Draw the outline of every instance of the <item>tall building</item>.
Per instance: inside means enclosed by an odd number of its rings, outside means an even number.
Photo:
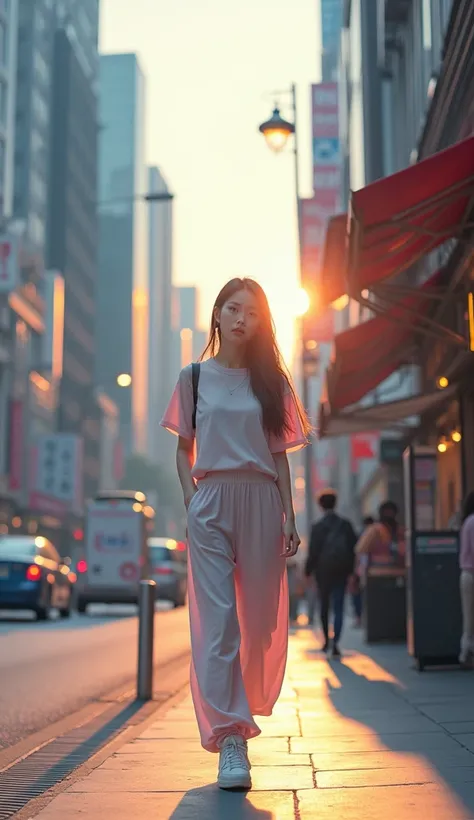
[[[50,111],[52,80],[53,44],[55,29],[55,7],[49,0],[19,0],[15,142],[14,216],[24,221],[26,239],[42,253],[45,247],[47,224],[49,156],[50,134]]]
[[[15,124],[16,68],[18,17],[18,4],[17,0],[4,1],[0,3],[0,219],[11,215],[13,204],[13,188]]]
[[[323,82],[331,82],[337,80],[340,39],[343,19],[343,0],[320,0],[321,22],[321,44],[322,78]]]
[[[145,79],[135,54],[115,54],[100,57],[99,110],[100,131],[99,146],[99,274],[97,292],[96,351],[96,383],[108,393],[119,408],[126,453],[136,452],[145,454],[147,450],[149,293],[148,276],[147,205],[139,196],[147,192],[147,171],[145,163]],[[117,378],[121,373],[131,377],[131,386],[122,388],[117,385]]]
[[[86,497],[93,495],[99,483],[99,425],[91,420],[98,415],[94,407],[95,323],[95,309],[98,256],[97,189],[97,98],[91,82],[68,35],[67,27],[58,29],[54,37],[51,103],[49,198],[47,257],[48,267],[62,272],[65,284],[65,317],[63,367],[58,418],[59,432],[75,433],[83,437],[84,453],[84,488]],[[97,37],[97,25],[92,36]]]
[[[172,202],[158,201],[149,203],[149,299],[150,311],[148,375],[149,385],[148,397],[149,455],[156,462],[168,462],[170,453],[170,439],[159,425],[173,386],[172,363],[172,240],[173,233],[172,218]],[[152,193],[169,193],[166,181],[158,168],[150,167],[148,173],[148,190]]]

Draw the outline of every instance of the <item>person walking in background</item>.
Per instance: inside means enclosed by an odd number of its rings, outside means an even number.
[[[211,752],[219,752],[218,786],[222,788],[251,788],[247,740],[261,734],[254,715],[270,716],[280,693],[286,666],[288,638],[288,592],[286,560],[296,554],[300,541],[295,524],[289,467],[286,452],[306,446],[311,428],[284,367],[277,345],[273,322],[264,291],[254,280],[235,278],[220,291],[213,308],[209,342],[199,365],[184,367],[161,425],[178,435],[177,466],[188,516],[189,604],[192,655],[191,690],[203,748]]]
[[[379,505],[379,521],[372,524],[366,528],[357,542],[356,551],[356,558],[363,584],[368,567],[372,564],[391,564],[399,565],[404,563],[405,547],[403,533],[398,522],[398,508],[395,502],[388,500]]]
[[[287,560],[289,599],[289,622],[290,628],[296,626],[299,612],[299,603],[301,595],[301,577],[299,564],[296,556],[295,556]]]
[[[463,506],[460,536],[460,567],[461,571],[460,580],[461,603],[462,608],[463,632],[461,642],[461,650],[459,659],[462,667],[468,669],[474,669],[474,492],[471,491],[467,496]]]
[[[364,557],[360,555],[356,557],[354,572],[350,580],[350,589],[353,607],[355,622],[355,627],[360,627],[362,622],[362,613],[363,605],[361,580],[364,570]],[[362,534],[371,526],[374,524],[374,517],[368,516],[363,519],[363,525]]]
[[[334,614],[334,637],[332,647],[333,657],[340,657],[339,643],[343,626],[345,594],[348,579],[354,571],[354,551],[357,538],[351,523],[336,513],[337,493],[332,489],[326,489],[320,495],[318,501],[324,517],[313,525],[310,538],[309,549],[305,570],[307,576],[314,575],[318,587],[320,606],[321,623],[324,635],[323,651],[328,652],[330,644],[329,623],[329,612],[331,601]]]

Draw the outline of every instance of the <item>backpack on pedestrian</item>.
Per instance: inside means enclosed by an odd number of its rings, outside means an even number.
[[[327,575],[348,576],[353,573],[354,565],[354,557],[353,546],[350,542],[348,531],[347,523],[344,519],[337,517],[331,523],[330,528],[324,540],[320,555],[319,564],[319,571]]]

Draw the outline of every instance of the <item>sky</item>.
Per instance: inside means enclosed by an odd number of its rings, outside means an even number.
[[[101,52],[136,52],[147,81],[146,127],[147,163],[159,165],[175,195],[174,277],[176,285],[197,285],[200,292],[200,324],[206,329],[217,292],[232,276],[251,276],[259,281],[267,291],[276,322],[278,339],[286,357],[290,358],[294,337],[294,316],[298,295],[296,210],[293,158],[290,147],[281,156],[270,153],[257,126],[271,115],[275,91],[287,90],[294,81],[298,87],[298,124],[300,156],[301,195],[310,195],[310,83],[318,81],[320,44],[318,0],[152,0],[101,0]],[[283,116],[291,117],[288,94],[280,96]]]

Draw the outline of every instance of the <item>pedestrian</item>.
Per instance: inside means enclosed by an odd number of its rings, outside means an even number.
[[[356,627],[360,627],[362,623],[362,616],[363,604],[361,579],[363,575],[364,565],[363,556],[357,556],[355,563],[354,573],[350,581],[350,588]],[[363,519],[363,526],[362,533],[375,523],[373,516],[368,516]]]
[[[309,551],[305,569],[306,576],[314,575],[318,587],[320,606],[321,623],[324,635],[323,651],[327,652],[330,646],[329,625],[329,612],[331,601],[334,617],[334,636],[332,646],[333,657],[340,657],[339,643],[343,625],[345,595],[347,583],[354,569],[354,550],[357,538],[351,523],[336,513],[337,493],[332,489],[325,489],[320,495],[318,501],[323,514],[323,518],[313,525],[310,538]]]
[[[464,502],[462,514],[462,524],[460,534],[460,566],[461,572],[460,581],[463,627],[463,632],[461,642],[460,662],[462,667],[466,669],[474,669],[474,492],[470,491]]]
[[[287,560],[287,562],[289,597],[289,622],[290,628],[296,627],[297,623],[299,611],[299,603],[301,595],[301,585],[300,568],[296,556]]]
[[[306,445],[310,430],[307,418],[287,374],[277,346],[273,322],[265,293],[254,280],[236,278],[227,283],[218,295],[213,308],[209,341],[199,364],[184,367],[161,425],[178,435],[177,466],[188,516],[189,560],[189,605],[192,655],[191,690],[203,748],[219,754],[218,785],[222,788],[251,788],[247,741],[261,732],[253,716],[270,716],[280,693],[286,665],[288,638],[288,592],[286,560],[295,555],[301,542],[296,529],[287,452]]]
[[[398,508],[395,502],[388,500],[379,505],[379,520],[366,528],[357,542],[356,551],[356,559],[359,567],[363,569],[361,574],[363,584],[365,580],[365,575],[371,565],[404,565],[405,547],[403,532],[398,522]]]

